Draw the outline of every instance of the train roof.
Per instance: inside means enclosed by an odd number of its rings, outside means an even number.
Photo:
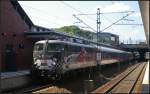
[[[102,51],[111,52],[124,53],[130,53],[126,51],[125,51],[112,48],[111,48],[100,46],[100,48]]]
[[[97,47],[97,45],[89,45],[77,43],[73,43],[68,41],[54,40],[49,40],[48,39],[48,43],[61,43],[73,45],[86,47],[95,48]],[[122,53],[126,53],[130,54],[132,52],[129,52],[125,51],[112,48],[103,46],[98,46],[98,49],[100,49],[102,51],[109,52]],[[42,43],[46,43],[47,41],[47,40],[42,40],[37,42],[34,44]]]
[[[48,39],[48,43],[61,43],[73,45],[86,47],[95,48],[96,48],[96,47],[89,45],[82,44],[78,43],[75,43],[67,41],[55,40],[49,40]],[[37,42],[34,44],[41,43],[46,43],[47,41],[47,40],[42,40]]]

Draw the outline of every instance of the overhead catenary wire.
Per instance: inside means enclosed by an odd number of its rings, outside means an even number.
[[[119,24],[114,24],[115,26],[119,25],[117,26],[143,26],[143,24],[139,23],[117,23]],[[122,19],[123,20],[132,22],[130,21],[136,21],[131,19],[124,19],[126,18]],[[107,18],[106,17],[107,16],[103,15],[104,18],[106,18],[107,21],[111,22],[111,20]],[[135,12],[134,11],[134,13],[135,13]]]
[[[111,23],[109,22],[113,23],[111,20],[106,17],[107,16],[102,15],[109,23]]]
[[[84,14],[84,13],[77,9],[73,7],[67,3],[63,1],[59,1],[68,7],[80,13],[80,14]],[[89,18],[93,20],[92,18],[88,17]],[[95,20],[95,19],[94,18],[94,20]]]
[[[124,16],[120,19],[110,25],[100,31],[103,31],[107,29],[113,25],[117,23],[128,16],[132,14],[133,13],[132,11],[129,15],[129,12],[128,14]]]
[[[80,13],[80,14],[84,14],[84,13],[77,9],[73,7],[67,3],[63,1],[60,2],[62,3],[68,7]]]
[[[131,11],[120,12],[120,13],[131,12]],[[79,11],[79,13],[81,14],[80,12],[82,11],[79,10],[78,9],[76,11]],[[38,11],[41,11],[41,10],[38,9],[34,9]],[[54,22],[51,22],[51,23],[54,23],[58,25],[57,23]],[[94,15],[94,13],[91,13],[90,15]],[[102,14],[109,14],[109,13],[102,13]],[[114,24],[114,25],[121,25],[121,24]],[[47,13],[42,10],[42,12]],[[111,12],[111,13],[116,13],[116,12]],[[141,26],[142,24],[139,24]],[[101,26],[103,28],[103,26]],[[57,20],[57,17],[56,17]],[[82,13],[84,15],[83,13]],[[87,14],[88,15],[88,14]],[[47,16],[47,15],[46,15]],[[46,20],[47,21],[47,20]],[[49,21],[50,22],[50,21]],[[112,23],[113,24],[113,23]],[[59,24],[60,25],[60,24]],[[123,25],[123,24],[122,24]],[[125,24],[124,24],[125,25]],[[134,25],[135,26],[135,25]]]
[[[61,3],[74,10],[80,13],[83,13],[81,11],[73,7],[67,3],[63,1],[60,1]]]
[[[105,13],[102,13],[102,15],[110,24],[110,22],[113,23],[113,21],[108,18],[108,17],[104,15]],[[134,12],[132,11],[125,11],[121,12],[114,12],[106,13],[106,14],[110,14],[113,13],[111,14],[116,13],[123,13],[130,12]],[[127,19],[123,19],[121,20],[130,21],[135,21],[133,20]],[[112,16],[111,17],[112,19]],[[114,19],[114,18],[113,17],[113,19]],[[115,25],[116,25],[116,24],[115,23]]]
[[[80,14],[84,14],[84,13],[77,9],[73,7],[67,3],[63,1],[60,1],[61,3],[74,10],[80,13]],[[96,21],[95,19],[88,17],[89,18],[93,21],[93,20]]]
[[[126,12],[131,13],[136,12],[134,11],[122,11],[120,12],[107,12],[101,13],[99,14],[103,14],[103,18],[104,17],[106,18],[107,21],[112,22],[113,25],[113,22],[106,17],[104,16],[105,13],[106,14],[110,14],[117,13],[115,14],[122,13],[128,13]],[[96,13],[85,14],[81,13],[82,14],[76,14],[79,15],[96,15]],[[128,21],[134,21],[132,20],[124,19]],[[124,20],[123,18],[122,20]],[[102,25],[101,27],[103,27]],[[136,25],[136,24],[135,23],[135,25]],[[103,30],[102,29],[102,31],[103,31]]]
[[[144,24],[113,24],[116,25],[137,25],[142,26]]]
[[[115,14],[122,13],[128,13],[126,12],[132,13],[136,11],[122,11],[120,12],[104,12],[100,14],[108,14],[117,13]]]
[[[91,29],[96,32],[96,30],[84,22],[80,19],[74,14],[73,15],[74,17],[87,26]]]
[[[83,13],[79,14],[76,15],[96,15],[96,13],[86,14],[81,14]]]

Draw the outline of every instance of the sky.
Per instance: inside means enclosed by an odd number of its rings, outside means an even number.
[[[141,41],[145,41],[146,40],[144,31],[143,24],[141,17],[139,6],[137,1],[19,1],[20,4],[34,24],[48,28],[59,28],[65,26],[75,25],[82,29],[89,30],[92,32],[96,32],[97,28],[96,22],[97,18],[97,8],[100,8],[100,23],[101,21],[100,30],[102,32],[107,32],[119,35],[119,38],[121,42],[128,43],[137,43]],[[89,28],[81,22],[74,17],[73,14],[75,15],[85,23],[89,25],[92,29]],[[126,17],[110,27],[106,29],[105,28],[109,26],[113,23],[117,21],[127,15],[128,14],[130,15]],[[87,15],[78,15],[80,14],[89,14]],[[132,13],[127,11],[135,11]],[[127,25],[122,25],[125,24]],[[128,25],[131,24],[133,25]]]

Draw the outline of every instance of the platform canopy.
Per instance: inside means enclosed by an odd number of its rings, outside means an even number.
[[[147,43],[149,46],[149,1],[139,1],[139,5],[141,13],[142,19],[144,25],[144,29],[146,37]]]

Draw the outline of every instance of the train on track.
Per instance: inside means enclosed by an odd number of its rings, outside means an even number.
[[[35,43],[33,53],[33,65],[31,71],[31,75],[36,76],[41,76],[53,78],[58,78],[70,71],[83,70],[92,67],[92,68],[96,68],[99,65],[103,65],[115,63],[120,62],[129,61],[133,59],[134,58],[132,53],[130,52],[125,51],[117,49],[110,47],[99,45],[91,45],[87,44],[75,43],[67,41],[57,40],[42,40]]]

